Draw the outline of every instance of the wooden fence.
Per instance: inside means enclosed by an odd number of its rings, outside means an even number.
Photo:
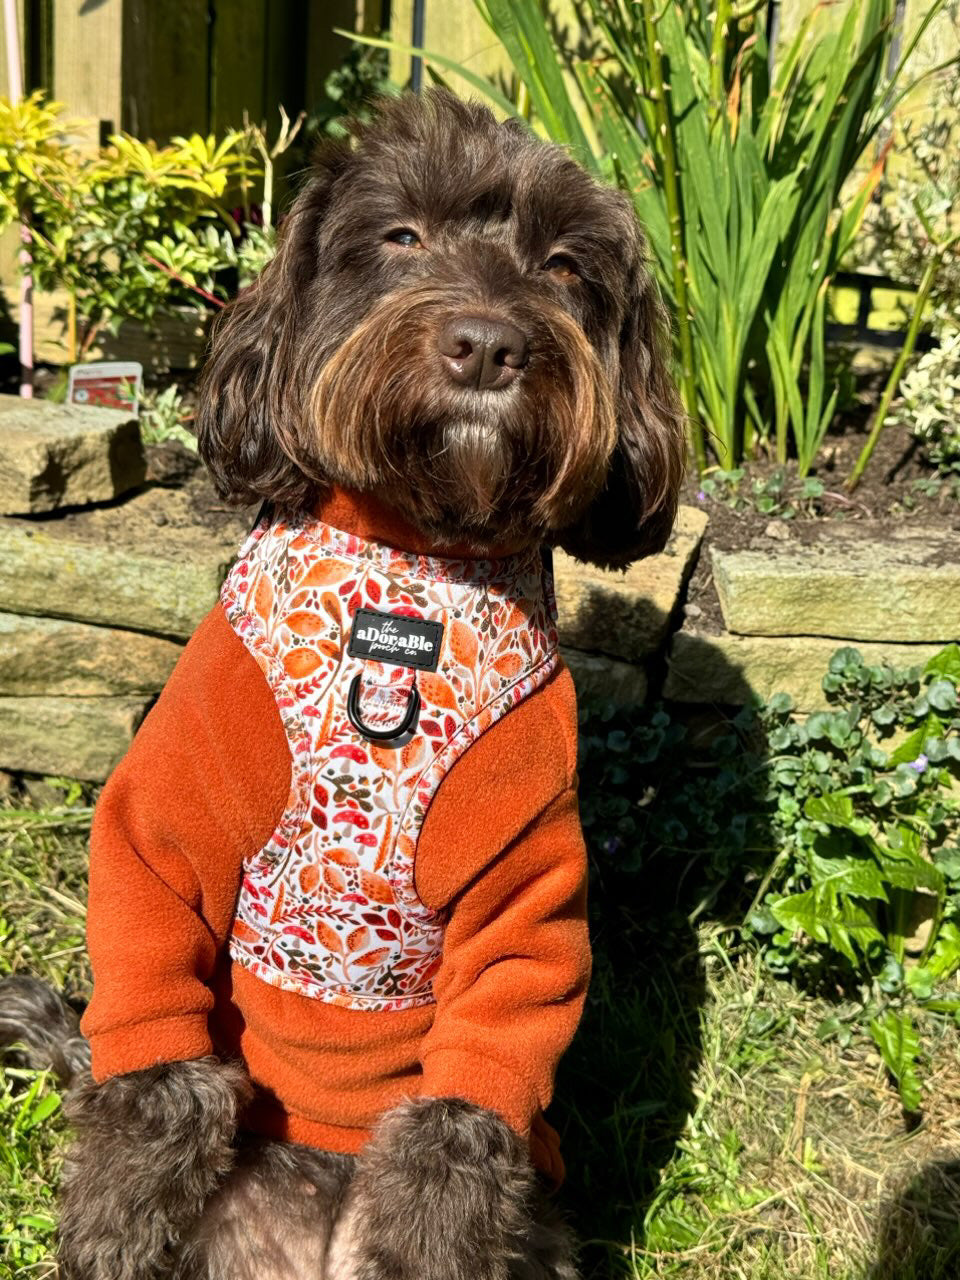
[[[348,45],[333,29],[379,30],[382,18],[380,0],[20,0],[27,89],[42,88],[66,105],[70,115],[87,119],[86,135],[93,144],[117,128],[164,143],[174,134],[216,131],[241,124],[245,111],[256,121],[276,122],[280,103],[292,114],[320,100],[325,78],[342,61]],[[0,93],[6,93],[5,58],[0,75]]]

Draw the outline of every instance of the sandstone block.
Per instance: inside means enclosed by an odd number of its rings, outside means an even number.
[[[699,634],[691,630],[682,630],[674,636],[668,659],[668,673],[663,690],[665,698],[687,703],[745,704],[753,693],[765,699],[778,692],[788,692],[801,712],[821,710],[829,705],[820,686],[831,656],[844,642],[817,637],[763,637]],[[897,667],[922,665],[939,650],[940,645],[919,645],[860,643],[855,645],[868,664],[888,663]]]
[[[25,400],[15,396],[0,396],[0,513],[11,514],[39,513],[61,507],[108,501],[143,483],[146,466],[138,422],[124,411],[90,406],[56,404],[46,400]]]
[[[908,526],[881,531],[875,526],[850,524],[821,530],[807,540],[736,551],[711,550],[713,572],[726,627],[737,634],[761,636],[813,635],[842,639],[899,642],[950,642],[960,637],[960,534]]]
[[[57,619],[0,613],[0,696],[28,696],[45,695],[102,696],[156,693],[163,687],[182,651],[181,644],[155,636]]]
[[[0,519],[0,610],[69,619],[177,637],[188,637],[217,599],[220,584],[246,532],[249,523],[241,517],[213,532],[186,512],[180,522],[176,504],[188,501],[182,492],[146,491],[117,506],[72,513],[41,520]]]
[[[635,663],[656,651],[666,638],[669,621],[694,563],[707,521],[706,512],[681,506],[673,535],[664,552],[635,564],[625,571],[602,570],[579,563],[559,550],[553,554],[561,642],[578,649],[603,653]]]
[[[563,657],[572,674],[579,701],[611,701],[622,707],[638,706],[644,703],[647,691],[647,677],[643,667],[620,661],[598,654],[590,653],[564,646],[562,650]]]
[[[144,698],[0,697],[0,768],[18,772],[63,775],[91,781],[103,781],[127,749],[148,705]]]

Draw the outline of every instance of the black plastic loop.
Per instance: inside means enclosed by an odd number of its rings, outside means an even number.
[[[347,704],[347,714],[352,725],[366,738],[371,741],[386,742],[400,739],[417,728],[421,701],[415,678],[409,693],[407,709],[400,725],[395,728],[379,730],[368,727],[363,721],[359,705],[362,675],[358,673],[352,680],[349,690]]]

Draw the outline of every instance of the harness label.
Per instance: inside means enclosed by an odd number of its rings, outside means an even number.
[[[367,609],[358,609],[354,617],[348,648],[349,656],[434,672],[437,668],[443,638],[443,623],[410,617],[400,614],[389,614]]]

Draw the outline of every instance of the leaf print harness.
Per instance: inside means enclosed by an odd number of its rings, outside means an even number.
[[[428,808],[445,774],[479,736],[549,678],[559,662],[552,581],[538,550],[496,560],[446,559],[403,552],[314,521],[301,525],[263,521],[254,530],[224,583],[221,599],[229,622],[266,675],[282,719],[292,754],[291,794],[279,825],[263,849],[246,865],[230,941],[231,958],[270,985],[352,1009],[384,1011],[431,1003],[431,979],[440,963],[444,918],[419,900],[413,880],[417,843]]]

